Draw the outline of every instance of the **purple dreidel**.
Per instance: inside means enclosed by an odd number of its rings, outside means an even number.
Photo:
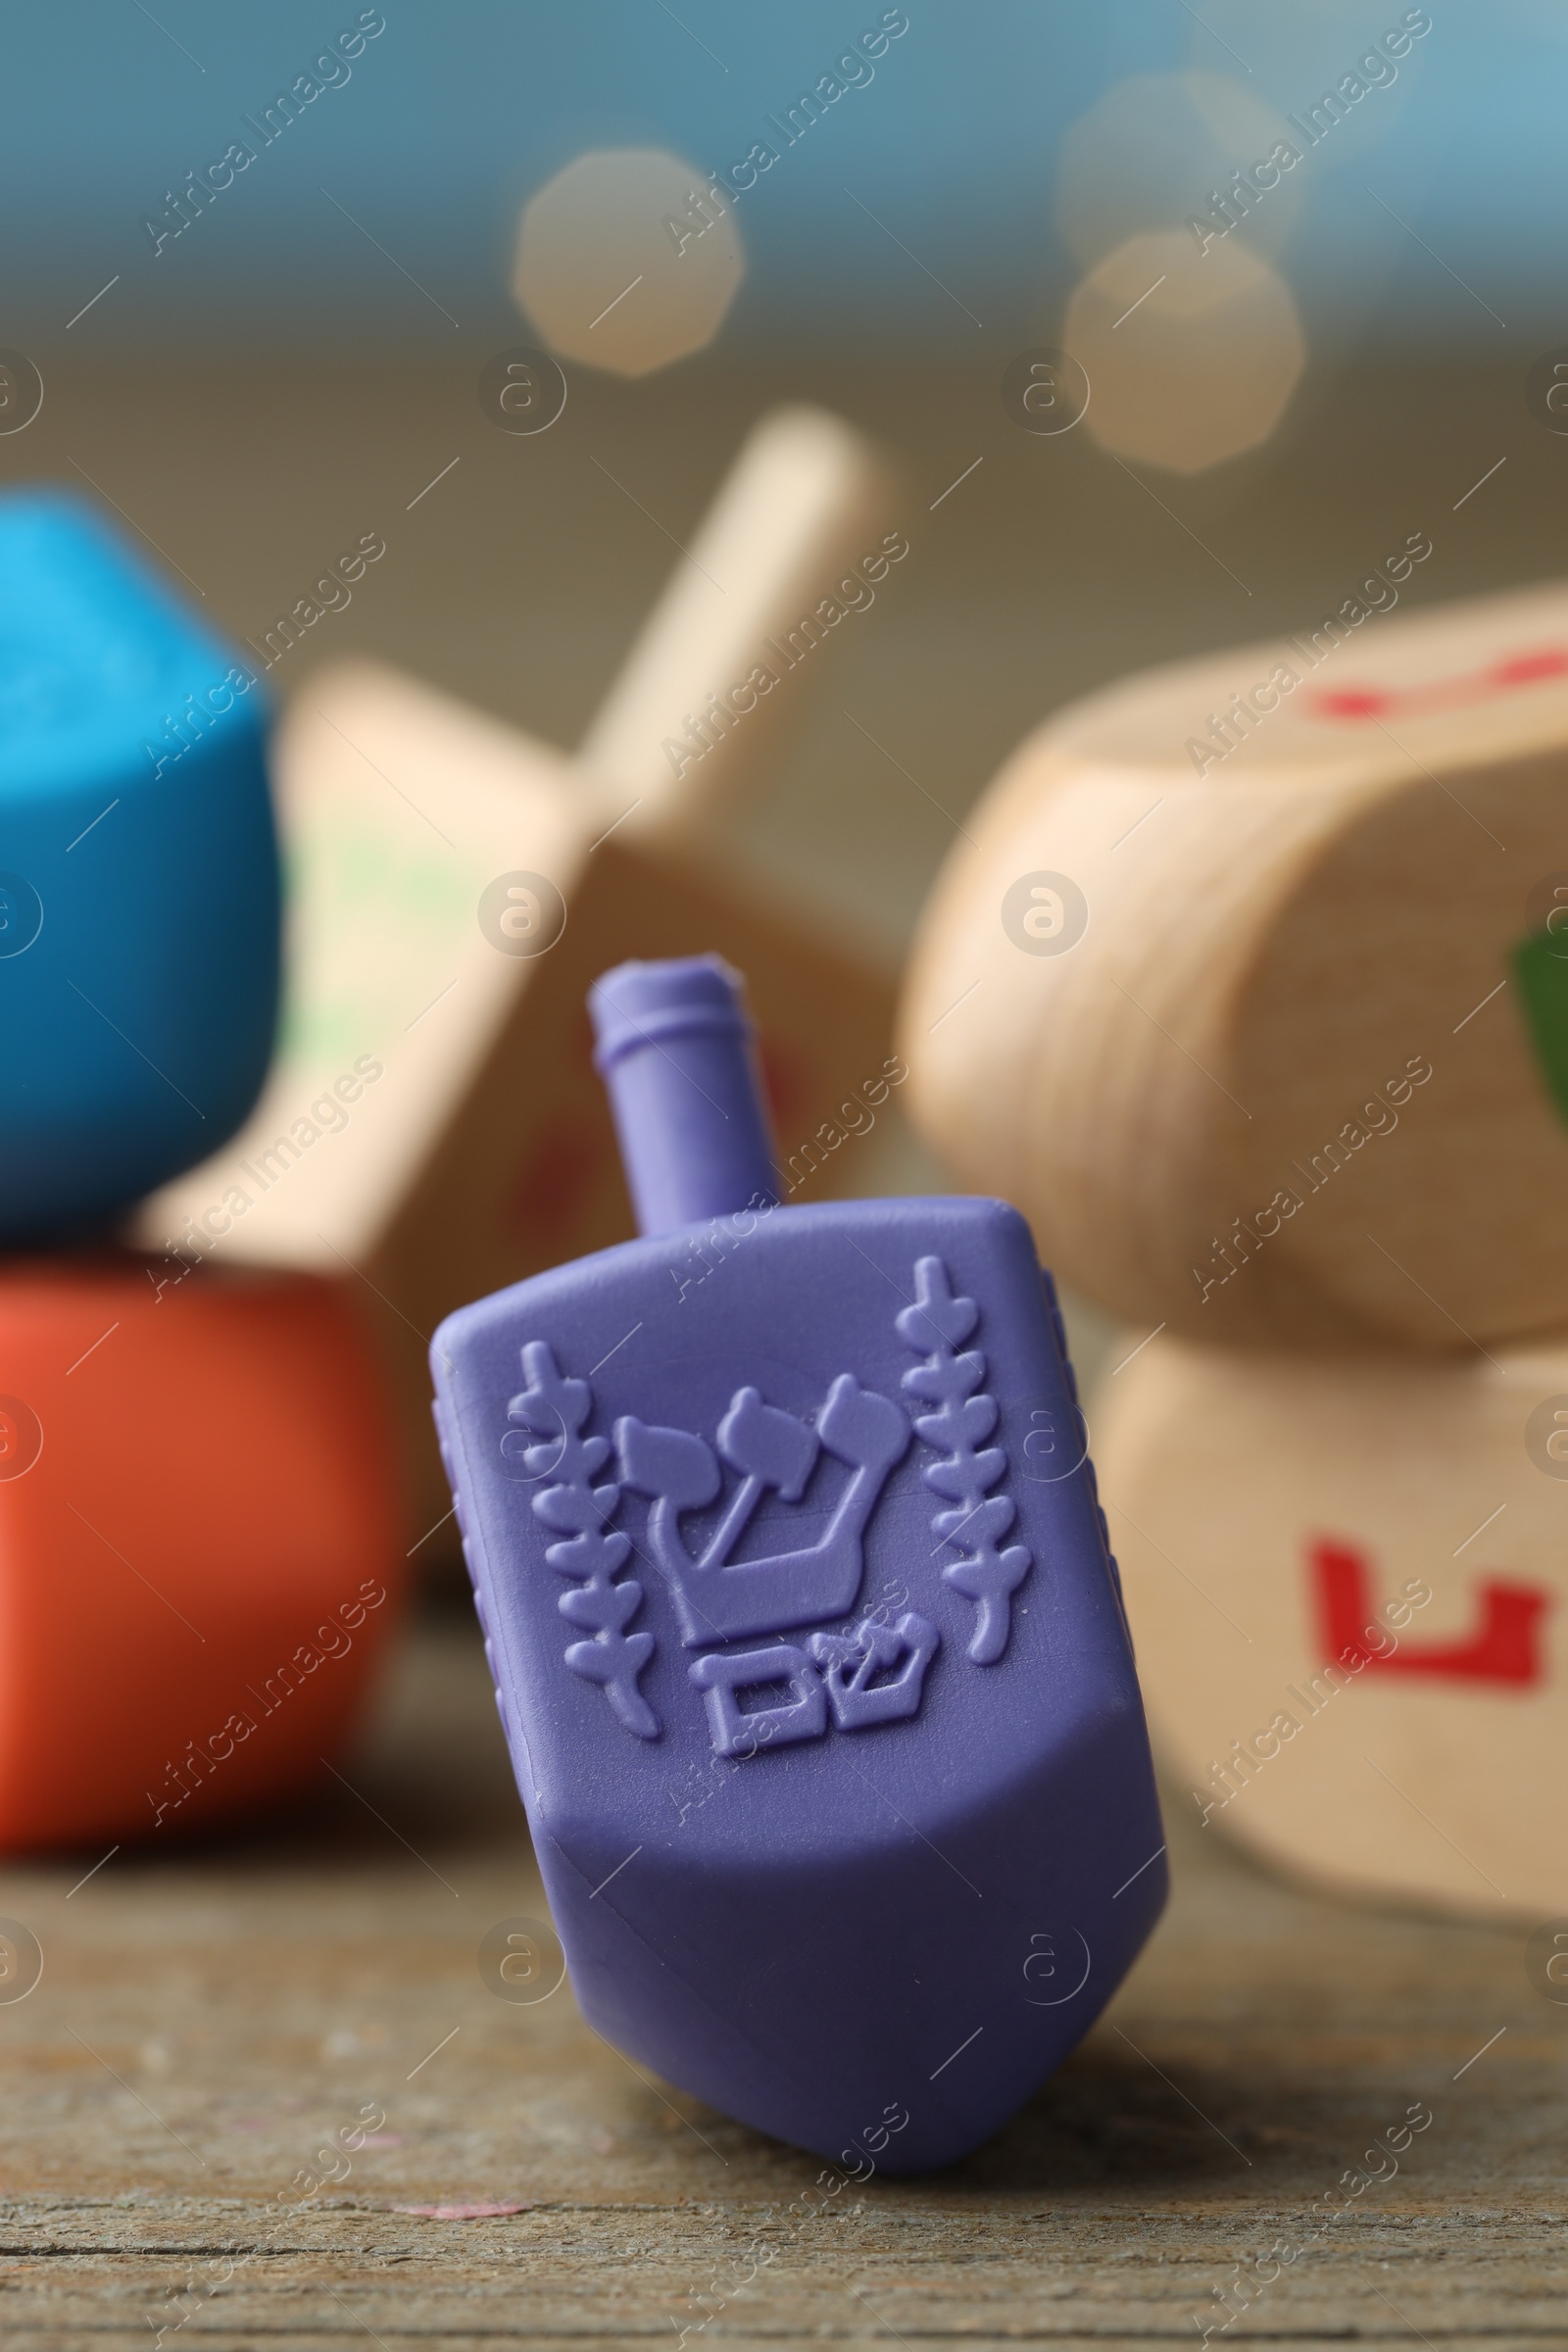
[[[575,1992],[591,2025],[666,2079],[743,2121],[858,2170],[911,2171],[956,2160],[999,2128],[1083,2035],[1140,1950],[1165,1899],[1163,1841],[1131,1651],[1054,1298],[1021,1215],[992,1199],[900,1199],[781,1207],[736,976],[714,958],[622,966],[598,982],[590,1003],[642,1238],[523,1282],[448,1318],[432,1344],[436,1409],[508,1739]]]

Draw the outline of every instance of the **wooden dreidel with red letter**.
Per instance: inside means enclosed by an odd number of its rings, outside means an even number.
[[[202,1266],[180,1275],[117,1258],[11,1259],[0,1267],[0,1852],[105,1843],[216,1827],[296,1796],[317,1782],[353,1728],[397,1617],[405,1565],[393,1461],[374,1368],[339,1287],[309,1275]]]
[[[961,1180],[1018,1202],[1059,1276],[1146,1329],[1160,1324],[1207,1342],[1487,1344],[1568,1324],[1568,1127],[1554,1099],[1568,1082],[1568,967],[1548,927],[1568,905],[1568,590],[1556,586],[1388,617],[1430,544],[1420,532],[1315,631],[1145,673],[1076,705],[1024,743],[982,803],[928,905],[912,959],[901,1027],[914,1119]]]
[[[1229,1833],[1264,1861],[1347,1893],[1516,1918],[1568,1911],[1568,1340],[1460,1354],[1262,1354],[1201,1348],[1157,1336],[1103,1383],[1088,1413],[1156,1753],[1208,1834]]]
[[[145,1246],[333,1274],[368,1317],[400,1408],[419,1532],[445,1516],[449,1500],[429,1426],[425,1342],[439,1320],[463,1301],[622,1237],[628,1220],[611,1125],[584,1050],[588,983],[608,964],[711,945],[747,966],[786,1153],[807,1143],[854,1091],[886,1080],[893,993],[889,974],[744,878],[722,847],[718,816],[829,656],[826,640],[877,595],[907,544],[886,526],[888,488],[879,461],[858,434],[820,412],[786,409],[758,425],[574,760],[403,675],[360,662],[321,674],[299,693],[280,727],[275,769],[292,896],[284,1037],[266,1097],[232,1148],[149,1202],[138,1229]]]

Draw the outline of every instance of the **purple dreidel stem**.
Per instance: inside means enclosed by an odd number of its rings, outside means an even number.
[[[626,1179],[642,1235],[655,1236],[779,1200],[778,1180],[755,1059],[754,1031],[745,1007],[740,975],[714,956],[653,962],[629,961],[603,975],[590,992],[589,1005],[597,1040],[595,1062],[610,1096]]]

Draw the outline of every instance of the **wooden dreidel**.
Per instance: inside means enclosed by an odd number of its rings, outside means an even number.
[[[963,1180],[1018,1200],[1058,1275],[1131,1319],[1209,1341],[1337,1343],[1370,1335],[1440,1348],[1568,1324],[1568,1223],[1552,1212],[1568,1184],[1568,1127],[1552,1094],[1563,1083],[1568,995],[1545,925],[1568,909],[1568,591],[1555,586],[1365,623],[1429,548],[1420,534],[1320,630],[1149,673],[1076,705],[1024,743],[975,814],[926,908],[901,1022],[915,1120]]]
[[[1042,1414],[1065,1425],[1073,1405],[1059,1324],[1022,1219],[1003,1202],[962,1198],[782,1205],[734,973],[709,957],[621,966],[594,989],[598,1049],[644,1237],[520,1283],[443,1323],[430,1351],[441,1426],[503,1718],[573,1986],[590,2023],[644,2064],[743,2121],[851,2166],[905,2172],[951,2162],[998,2129],[1087,2030],[1136,1955],[1165,1897],[1164,1852],[1136,1682],[1090,1468],[1037,1480],[1026,1445]],[[682,1279],[692,1233],[712,1243],[719,1270],[695,1290]]]
[[[1088,1412],[1157,1757],[1209,1834],[1228,1832],[1264,1861],[1346,1893],[1520,1918],[1568,1911],[1568,1348],[1561,1336],[1485,1355],[1268,1355],[1201,1348],[1156,1337],[1106,1381]]]
[[[354,1725],[397,1616],[405,1550],[383,1405],[364,1339],[337,1286],[313,1276],[201,1267],[181,1276],[129,1259],[10,1259],[0,1269],[0,1351],[7,1393],[0,1399],[0,1851],[161,1838],[252,1815],[314,1785]]]
[[[329,1272],[348,1282],[370,1319],[399,1402],[419,1533],[449,1511],[428,1419],[424,1348],[439,1318],[464,1299],[624,1234],[627,1216],[609,1120],[582,1049],[587,984],[611,959],[711,941],[752,962],[771,1082],[789,1151],[814,1149],[818,1129],[856,1089],[885,1082],[893,999],[890,975],[744,882],[719,851],[715,819],[805,677],[825,663],[829,622],[802,618],[863,572],[887,576],[882,473],[866,443],[815,411],[784,411],[757,428],[575,761],[408,678],[359,662],[322,674],[301,690],[280,728],[276,774],[292,885],[288,992],[281,1049],[263,1103],[230,1150],[150,1202],[138,1227],[142,1243]]]
[[[100,1223],[224,1143],[251,1109],[266,1074],[277,1009],[279,877],[265,761],[266,699],[247,665],[201,624],[81,499],[31,489],[0,498],[0,632],[6,648],[0,693],[0,796],[5,812],[0,877],[0,1022],[6,1074],[0,1089],[0,1245],[48,1238]]]

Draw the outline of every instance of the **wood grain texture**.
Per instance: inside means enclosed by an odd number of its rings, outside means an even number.
[[[1122,1573],[1152,1732],[1185,1812],[1276,1865],[1345,1893],[1390,1896],[1529,1924],[1568,1907],[1568,1345],[1460,1357],[1253,1355],[1179,1344],[1157,1338],[1102,1385],[1089,1409],[1101,1486]]]
[[[901,1030],[919,1125],[964,1183],[1017,1200],[1058,1274],[1130,1319],[1216,1341],[1332,1343],[1372,1335],[1442,1348],[1548,1329],[1568,1317],[1568,1229],[1550,1210],[1568,1175],[1568,1128],[1552,1102],[1510,977],[1510,951],[1545,919],[1552,877],[1568,881],[1568,594],[1555,588],[1367,622],[1312,658],[1302,635],[1149,673],[1073,708],[1024,743],[976,813],[931,899],[914,952]],[[1031,940],[1006,893],[1040,875],[1066,877],[1067,918]],[[1226,747],[1217,722],[1241,698],[1249,715]]]
[[[164,2345],[533,2344],[897,2342],[1131,2344],[1192,2340],[1238,2311],[1232,2333],[1314,2346],[1348,2341],[1507,2348],[1561,2342],[1561,2099],[1568,2072],[1568,2015],[1531,1988],[1517,1934],[1336,1907],[1262,1878],[1179,1817],[1172,1821],[1175,1901],[1150,1951],[1090,2041],[990,2147],[932,2180],[846,2187],[815,2212],[807,2194],[821,2168],[642,2078],[583,2027],[564,1988],[533,2008],[506,2005],[480,1983],[475,1946],[493,1922],[542,1905],[473,1632],[457,1623],[425,1628],[374,1736],[321,1800],[249,1844],[124,1856],[9,1872],[3,1905],[40,1936],[45,1976],[26,2001],[0,2008],[0,2289],[8,2352],[163,2339]],[[276,2201],[326,2137],[374,2100],[387,2125],[335,2186],[287,2209]],[[1362,2156],[1418,2102],[1433,2120],[1397,2159]],[[398,2212],[400,2205],[520,2204],[513,2216],[450,2223]]]

